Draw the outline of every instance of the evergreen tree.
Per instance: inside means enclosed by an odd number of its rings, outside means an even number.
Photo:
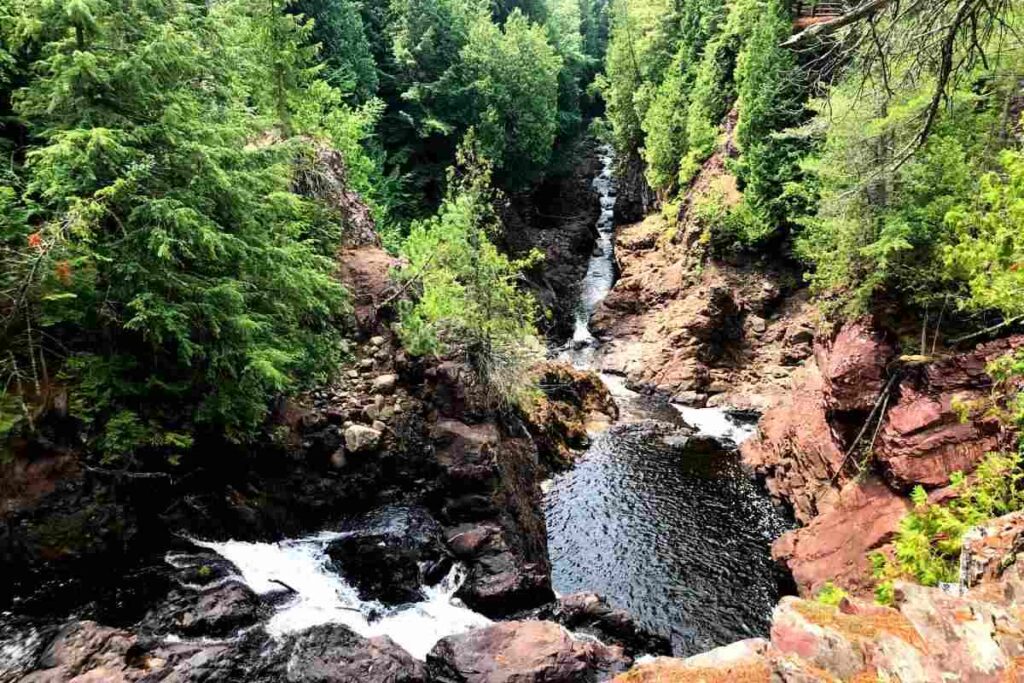
[[[243,440],[261,423],[271,396],[329,372],[338,358],[338,317],[344,310],[344,293],[332,276],[336,227],[325,209],[290,192],[294,163],[303,146],[268,131],[274,125],[285,131],[301,123],[292,108],[312,86],[304,26],[288,15],[229,1],[206,9],[186,1],[83,0],[66,9],[61,3],[26,5],[16,19],[40,56],[29,84],[15,94],[15,107],[38,142],[26,155],[24,192],[4,189],[3,276],[4,347],[12,350],[7,371],[18,373],[15,383],[44,385],[56,370],[71,386],[72,412],[88,424],[96,446],[108,458],[187,448],[195,429],[212,430]]]

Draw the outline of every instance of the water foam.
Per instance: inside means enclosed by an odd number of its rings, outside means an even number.
[[[326,548],[330,541],[342,536],[337,533],[323,533],[314,536],[275,543],[253,543],[236,541],[218,542],[195,541],[197,545],[212,550],[237,566],[243,581],[259,594],[281,591],[283,582],[297,593],[291,600],[280,606],[267,625],[268,633],[277,637],[327,623],[341,623],[364,637],[387,636],[421,661],[440,638],[491,624],[490,620],[462,605],[454,596],[464,578],[464,570],[457,565],[437,586],[424,588],[425,601],[390,609],[376,601],[361,601],[355,588],[330,568]]]

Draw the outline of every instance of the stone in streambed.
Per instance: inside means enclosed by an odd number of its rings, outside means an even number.
[[[411,506],[386,506],[345,524],[345,535],[331,542],[326,551],[337,570],[357,588],[361,598],[366,600],[375,599],[387,604],[400,604],[423,600],[422,587],[424,583],[433,584],[442,579],[451,565],[438,524],[425,509]]]
[[[258,596],[246,585],[238,581],[228,581],[198,592],[187,588],[172,591],[164,602],[152,609],[140,625],[141,632],[160,634],[171,633],[187,637],[222,637],[231,635],[240,629],[254,624],[266,615],[267,610]]]
[[[671,654],[671,643],[668,637],[648,630],[641,626],[629,612],[614,607],[603,597],[594,593],[575,593],[561,598],[556,602],[535,611],[534,618],[557,622],[573,632],[590,635],[607,644],[620,646],[629,656]]]
[[[387,374],[376,377],[373,381],[371,390],[374,394],[389,395],[395,392],[397,381],[397,376],[392,374]]]
[[[354,424],[347,427],[344,432],[344,437],[347,450],[354,453],[362,453],[371,452],[377,449],[380,443],[381,435],[381,431],[362,425]]]
[[[499,623],[489,627],[442,639],[428,655],[427,666],[432,680],[442,683],[582,683],[607,679],[612,674],[625,670],[631,662],[621,648],[587,640],[574,639],[561,625],[544,621],[514,621]]]

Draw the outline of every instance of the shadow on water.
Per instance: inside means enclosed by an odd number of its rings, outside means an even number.
[[[605,595],[612,603],[633,613],[644,625],[671,637],[675,655],[689,655],[745,638],[768,635],[772,609],[782,595],[793,591],[792,580],[771,558],[770,544],[794,524],[787,514],[775,506],[762,486],[741,465],[735,446],[754,432],[754,424],[736,419],[722,410],[686,408],[628,390],[622,377],[603,376],[621,410],[623,421],[595,438],[590,449],[571,470],[555,478],[547,490],[545,505],[554,588],[561,594],[590,591]],[[573,338],[552,354],[581,368],[592,368],[600,343],[588,329],[591,316],[614,284],[614,208],[616,196],[612,151],[606,148],[602,154],[603,170],[593,183],[603,211],[596,228],[599,236],[580,294]]]
[[[676,655],[687,655],[738,640],[768,634],[772,608],[788,588],[788,580],[770,556],[770,543],[792,524],[741,466],[737,453],[694,448],[664,423],[644,422],[617,425],[595,439],[591,449],[572,470],[555,479],[546,498],[546,511],[554,587],[561,594],[590,590],[606,595],[615,605],[629,610],[645,625],[671,636]]]

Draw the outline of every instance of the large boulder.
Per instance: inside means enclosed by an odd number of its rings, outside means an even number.
[[[878,399],[888,380],[888,367],[895,355],[895,348],[883,332],[871,324],[870,320],[860,320],[842,327],[830,343],[819,347],[816,352],[825,382],[830,409],[838,411],[870,411]]]
[[[557,622],[573,632],[591,635],[604,643],[620,646],[629,656],[672,654],[671,640],[663,635],[647,630],[637,622],[629,612],[614,607],[603,597],[593,593],[577,593],[562,597],[556,602],[537,611],[536,618]]]
[[[257,682],[318,683],[354,682],[365,683],[420,683],[427,680],[423,665],[384,635],[367,639],[356,634],[346,627],[338,624],[325,624],[308,629],[274,644],[268,655],[264,654],[245,680]]]
[[[631,661],[620,648],[588,640],[575,639],[559,624],[542,621],[515,621],[496,624],[489,627],[442,639],[428,655],[427,664],[432,680],[444,683],[577,683],[601,680],[628,667]]]
[[[67,624],[56,633],[39,655],[31,672],[16,680],[20,683],[55,683],[74,680],[84,682],[88,681],[118,683],[125,681],[137,680],[137,676],[133,676],[127,661],[129,653],[136,644],[137,637],[125,631],[103,626],[90,621],[75,621]]]
[[[270,639],[262,629],[251,630],[239,638],[231,640],[200,640],[159,642],[138,637],[126,631],[82,621],[73,622],[62,628],[42,650],[30,672],[13,680],[19,683],[126,683],[138,681],[244,681],[250,683],[328,683],[355,681],[362,683],[420,683],[426,681],[424,666],[386,637],[363,638],[344,626],[336,624],[320,625],[280,639]]]
[[[986,681],[1021,680],[1023,674],[1020,668],[1024,655],[1024,623],[1018,605],[1006,607],[948,594],[940,590],[906,583],[898,583],[894,589],[895,604],[901,615],[910,623],[925,644],[925,649],[941,672],[955,673],[964,681]]]
[[[328,544],[327,553],[336,567],[356,588],[363,599],[375,599],[387,604],[398,604],[423,600],[422,586],[437,583],[451,566],[450,557],[446,551],[440,526],[426,510],[415,506],[393,505],[384,507],[350,521],[345,525],[342,536]]]
[[[843,681],[862,680],[889,680],[930,682],[943,680],[943,670],[929,657],[932,653],[911,622],[896,610],[864,602],[846,601],[840,608],[787,596],[776,606],[771,632],[771,643],[780,653],[798,658],[814,667],[822,673]]]
[[[507,534],[500,526],[485,523],[461,525],[447,530],[447,543],[452,552],[467,567],[467,576],[456,595],[470,607],[488,616],[497,617],[508,615],[519,610],[548,602],[553,598],[549,574],[545,565],[523,561],[510,547]]]
[[[783,656],[764,639],[756,638],[737,642],[684,659],[660,657],[641,663],[614,679],[614,683],[667,683],[671,682],[728,683],[757,682],[816,683],[825,680],[808,665],[795,659]]]
[[[879,435],[875,454],[887,477],[896,487],[906,489],[918,484],[931,488],[949,485],[952,472],[972,472],[985,454],[999,448],[1006,438],[999,420],[988,412],[992,381],[985,371],[988,363],[1024,345],[1024,334],[980,345],[971,351],[946,357],[920,367],[909,369],[900,386],[899,400],[888,412]],[[962,419],[966,411],[970,419]]]
[[[460,420],[440,419],[433,425],[431,436],[436,448],[435,457],[443,472],[438,485],[443,499],[440,519],[445,524],[448,546],[467,567],[467,578],[457,594],[472,608],[490,617],[498,617],[541,605],[553,599],[539,484],[542,472],[536,447],[523,425],[514,423],[501,428],[493,422],[471,424]],[[505,432],[511,429],[517,430],[514,437]]]
[[[872,590],[870,553],[889,543],[894,537],[900,521],[910,509],[909,501],[895,493],[876,477],[870,476],[862,480],[853,480],[843,488],[834,507],[827,512],[813,519],[807,526],[787,532],[772,545],[773,556],[788,568],[802,594],[812,594],[826,582],[831,581],[854,593],[864,593]]]
[[[225,637],[260,620],[268,612],[260,599],[247,585],[235,580],[228,580],[198,591],[188,588],[174,589],[164,601],[149,612],[139,627],[145,632],[163,635],[172,634],[188,637]]]

